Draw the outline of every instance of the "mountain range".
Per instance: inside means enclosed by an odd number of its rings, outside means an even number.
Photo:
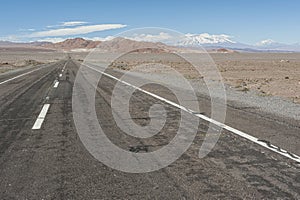
[[[119,37],[106,41],[95,41],[81,38],[67,39],[61,42],[54,43],[50,42],[40,42],[20,43],[16,43],[4,41],[0,41],[0,47],[5,48],[30,48],[48,50],[74,51],[80,52],[84,52],[89,51],[97,47],[97,51],[108,52],[126,52],[129,50],[136,50],[140,52],[146,52],[144,51],[151,52],[198,52],[202,50],[198,49],[194,49],[186,47],[179,47],[167,45],[163,43],[159,42],[136,41],[134,40]]]
[[[293,44],[288,44],[278,43],[270,39],[264,40],[254,45],[250,45],[242,43],[235,41],[229,36],[224,34],[218,35],[211,35],[207,33],[202,33],[204,34],[186,34],[184,39],[176,44],[177,46],[194,47],[201,46],[209,49],[210,48],[226,48],[239,51],[273,51],[296,52],[300,52],[300,45],[299,43]]]
[[[161,42],[141,41],[137,41],[132,39],[124,38],[115,38],[110,40],[104,41],[98,41],[80,38],[67,39],[61,42],[54,43],[50,42],[42,42],[18,43],[6,41],[0,41],[0,47],[20,47],[39,48],[59,50],[70,51],[88,51],[96,47],[104,51],[111,52],[123,52],[128,50],[126,49],[137,49],[145,47],[162,49],[165,51],[172,51],[191,52],[199,50],[203,47],[210,51],[221,49],[223,50],[217,52],[249,51],[252,52],[263,51],[280,52],[300,52],[300,44],[295,44],[289,45],[276,42],[272,40],[264,40],[254,45],[250,45],[242,43],[235,41],[229,36],[224,34],[218,35],[212,35],[205,33],[202,34],[186,34],[184,38],[180,40],[175,43],[167,45]],[[224,51],[225,48],[231,51]]]

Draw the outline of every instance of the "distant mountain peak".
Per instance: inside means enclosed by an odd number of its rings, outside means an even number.
[[[271,39],[266,39],[261,41],[257,43],[256,42],[256,46],[268,46],[276,44],[278,44],[278,43]]]
[[[231,39],[232,37],[228,35],[223,34],[217,35],[212,35],[207,33],[197,34],[192,34],[190,33],[185,35],[185,39],[184,37],[181,41],[179,41],[177,45],[180,46],[198,46],[211,44],[215,45],[218,44],[222,44],[226,43],[235,44],[236,42]]]

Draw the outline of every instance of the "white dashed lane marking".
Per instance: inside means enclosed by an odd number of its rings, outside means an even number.
[[[32,128],[34,130],[40,129],[45,119],[45,118],[50,106],[50,104],[44,104],[44,105],[39,115],[34,124]]]
[[[45,119],[47,113],[50,106],[50,104],[44,104],[44,105],[41,111],[32,128],[34,130],[40,129]],[[59,84],[59,81],[57,80],[54,81],[54,86],[52,87],[57,88]],[[49,96],[47,96],[46,98],[47,102],[49,100]],[[63,74],[58,75],[61,77],[62,75]]]
[[[62,70],[63,73],[65,69],[68,62],[69,61],[67,61],[64,66]]]
[[[59,84],[59,81],[56,80],[54,84],[54,88],[57,88]]]

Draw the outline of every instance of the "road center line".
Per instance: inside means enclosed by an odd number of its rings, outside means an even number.
[[[56,80],[54,86],[54,88],[57,88],[59,84],[59,81]]]
[[[162,97],[147,91],[140,88],[131,84],[121,80],[107,73],[103,72],[102,71],[89,66],[85,64],[81,64],[87,67],[104,75],[110,78],[120,82],[142,92],[162,101],[167,103],[175,107],[187,112],[204,120],[211,123],[216,125],[228,131],[246,139],[266,148],[281,155],[300,163],[300,156],[297,155],[289,152],[268,142],[259,139],[246,133],[236,129],[217,121],[202,114],[195,114],[195,112],[178,104],[166,99]]]
[[[42,125],[44,120],[45,120],[46,115],[50,106],[50,104],[44,104],[44,105],[39,115],[34,124],[32,128],[34,130],[40,129]]]
[[[64,66],[62,70],[63,73],[65,69],[68,62],[69,61],[67,61]]]

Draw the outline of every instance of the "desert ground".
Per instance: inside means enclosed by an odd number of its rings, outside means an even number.
[[[80,62],[85,61],[99,63],[99,62],[110,63],[109,67],[126,71],[130,70],[140,65],[144,65],[142,73],[171,75],[169,69],[163,68],[162,69],[152,68],[153,64],[160,64],[171,67],[177,71],[190,81],[197,81],[203,79],[203,74],[199,74],[187,61],[182,59],[179,55],[193,58],[203,56],[200,65],[207,62],[216,66],[222,77],[224,83],[231,89],[244,94],[251,92],[260,97],[278,97],[291,103],[300,104],[300,53],[243,53],[234,51],[222,53],[215,51],[209,55],[212,60],[208,60],[208,55],[200,54],[178,54],[159,52],[152,53],[146,52],[131,53],[127,54],[119,53],[95,53],[91,56],[88,52],[78,52],[44,49],[24,48],[20,47],[16,48],[2,47],[0,50],[0,73],[19,70],[36,66],[40,64],[45,64],[55,62],[69,57]]]
[[[278,96],[296,103],[300,103],[300,53],[236,53],[211,53],[210,55],[222,76],[224,82],[238,91],[243,92],[253,91],[260,96]],[[148,62],[160,63],[172,67],[189,79],[197,79],[204,78],[192,69],[191,65],[182,59],[168,54],[165,56],[160,56],[132,55],[119,59],[110,66],[123,70],[130,70],[139,64],[145,63],[146,57],[148,58]],[[151,71],[151,64],[149,64],[147,71],[154,73],[169,73],[165,70],[159,70]],[[191,54],[190,57],[196,57],[200,54]]]
[[[210,55],[221,74],[225,83],[238,91],[246,93],[253,90],[258,96],[278,96],[296,103],[300,103],[300,53],[241,53],[235,52],[233,53],[211,53]],[[12,48],[0,48],[0,73],[6,72],[12,70],[17,70],[26,67],[46,63],[54,62],[67,57],[70,55],[76,60],[83,61],[89,53],[83,52],[73,52],[57,51],[42,49]],[[189,79],[200,79],[204,77],[195,72],[189,64],[176,56],[170,56],[170,54],[159,53],[159,56],[155,55],[143,54],[125,56],[124,60],[118,59],[110,66],[123,70],[129,70],[140,64],[145,63],[160,63],[172,67]],[[104,53],[96,60],[106,62],[111,55]],[[169,73],[164,70],[158,71],[151,71],[151,64],[149,64],[147,70],[152,73]],[[198,56],[198,54],[190,54],[193,56]]]
[[[162,68],[154,69],[157,63],[171,66],[192,83],[203,83],[205,77],[195,72],[190,64],[180,57],[172,54],[154,53],[126,54],[118,58],[108,66],[110,60],[119,54],[103,54],[91,56],[84,52],[43,51],[18,49],[1,51],[0,60],[4,67],[10,65],[0,76],[0,191],[0,199],[123,199],[127,197],[131,199],[299,199],[299,172],[300,162],[299,135],[300,105],[292,102],[294,93],[284,93],[291,87],[298,87],[299,62],[297,54],[211,53],[211,55],[226,84],[227,105],[225,124],[230,127],[221,131],[218,141],[210,153],[205,158],[199,158],[199,150],[206,138],[210,140],[215,138],[218,129],[213,129],[209,132],[210,122],[198,116],[211,117],[211,96],[220,94],[216,89],[210,97],[206,94],[197,93],[197,100],[190,98],[194,93],[181,87],[176,89],[184,98],[184,105],[189,109],[189,114],[183,112],[174,105],[161,100],[157,96],[165,98],[172,102],[177,102],[177,96],[163,85],[147,84],[144,88],[148,93],[137,90],[130,96],[129,112],[132,119],[138,125],[142,126],[152,123],[149,108],[156,104],[162,105],[166,112],[151,110],[153,118],[167,123],[151,138],[138,138],[121,129],[116,122],[115,112],[128,131],[132,130],[127,117],[121,115],[124,111],[126,98],[133,87],[121,83],[119,92],[114,94],[115,86],[121,81],[115,81],[137,65],[146,63],[143,68],[132,75],[130,80],[141,80],[143,84],[149,78],[163,78],[179,87],[181,82],[168,69]],[[94,157],[89,150],[90,146],[83,143],[82,133],[77,129],[83,125],[95,127],[90,118],[91,113],[88,106],[90,94],[86,88],[95,88],[95,114],[108,139],[123,150],[133,152],[131,159],[139,153],[153,152],[162,148],[170,142],[180,128],[187,134],[196,133],[193,143],[181,157],[166,167],[152,172],[138,174],[126,173],[109,167]],[[208,67],[212,62],[197,54],[189,55],[191,59],[198,59],[198,64]],[[102,76],[96,87],[91,87],[90,83],[101,75],[104,70],[112,76]],[[276,94],[283,97],[273,97],[271,93],[272,84],[281,84]],[[116,99],[119,106],[115,106],[110,99],[117,94],[121,96]],[[85,85],[76,83],[78,76],[81,81],[88,80]],[[79,120],[75,121],[79,113],[88,115]],[[102,150],[103,146],[97,144],[96,148],[105,153],[110,151]],[[92,128],[91,136],[95,135],[100,132]],[[199,112],[191,107],[196,101]],[[238,130],[245,132],[246,136],[240,136]],[[197,91],[204,92],[205,84]],[[217,112],[222,114],[219,105],[217,104]],[[87,67],[80,67],[83,60]],[[132,168],[144,169],[137,165]],[[43,110],[48,104],[48,112]],[[80,103],[74,106],[74,100]],[[199,118],[199,124],[193,122]],[[214,84],[219,81],[211,80]],[[109,66],[114,69],[104,68]],[[262,85],[259,90],[258,84]],[[186,141],[186,137],[181,138]]]
[[[296,103],[300,103],[300,53],[236,53],[211,53],[210,55],[220,72],[225,83],[230,85],[238,91],[244,92],[248,92],[249,90],[256,91],[258,95],[265,96],[279,96],[290,100]],[[86,52],[68,52],[48,50],[19,48],[0,48],[0,73],[21,68],[45,63],[54,62],[64,58],[70,55],[75,59],[80,61],[84,60],[87,54]],[[186,63],[176,57],[170,57],[169,54],[165,57],[159,55],[160,59],[152,59],[156,56],[140,55],[130,55],[130,57],[126,57],[126,61],[120,59],[112,66],[121,69],[128,70],[139,64],[147,62],[153,62],[165,64],[174,68],[184,75],[187,79],[198,79],[203,77],[197,73]]]
[[[23,48],[19,48],[1,47],[0,50],[0,73],[3,73],[12,70],[16,70],[24,68],[24,67],[33,66],[45,63],[54,62],[62,58],[62,54],[58,52],[56,52],[49,50],[35,49]]]
[[[235,53],[233,54],[212,54],[212,57],[216,63],[226,83],[231,85],[241,91],[247,92],[249,90],[254,90],[258,92],[258,95],[266,96],[278,96],[289,99],[296,103],[300,103],[300,53]]]
[[[9,72],[7,71],[16,70],[22,70],[22,68],[27,67],[36,66],[42,64],[57,62],[57,61],[65,58],[68,57],[68,52],[51,50],[49,49],[44,49],[20,47],[17,48],[13,47],[1,47],[0,50],[0,73]],[[79,56],[76,52],[71,55],[76,59],[80,59],[84,58],[86,54],[81,52]]]

